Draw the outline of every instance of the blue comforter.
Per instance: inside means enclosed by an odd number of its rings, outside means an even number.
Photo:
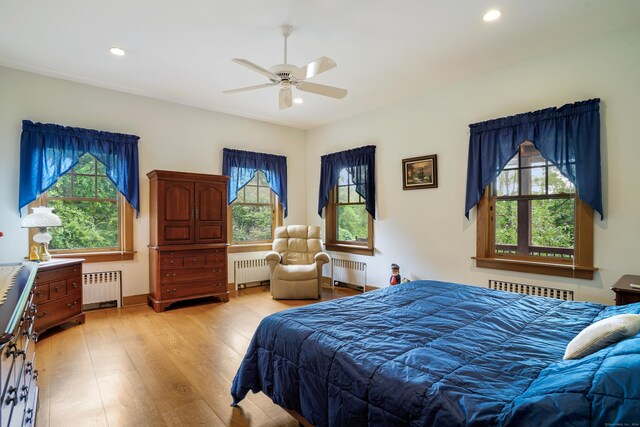
[[[360,295],[288,310],[266,317],[257,329],[235,378],[231,390],[235,405],[250,391],[266,393],[278,405],[298,412],[316,426],[382,426],[528,425],[539,427],[553,425],[599,426],[640,422],[640,336],[632,337],[578,360],[566,361],[561,359],[569,341],[591,322],[620,313],[640,313],[640,304],[612,307],[591,303],[542,298],[436,281],[418,281]]]

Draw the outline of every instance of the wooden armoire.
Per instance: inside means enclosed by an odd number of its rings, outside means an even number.
[[[213,296],[228,302],[227,273],[227,197],[228,177],[224,176],[168,171],[154,170],[146,174],[150,180],[150,236],[149,253],[150,275],[150,292],[148,302],[156,312],[164,311],[169,305],[182,300]]]

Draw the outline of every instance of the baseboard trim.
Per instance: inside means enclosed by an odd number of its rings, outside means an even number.
[[[122,299],[122,305],[123,307],[139,305],[144,305],[148,302],[147,301],[148,294],[139,294],[141,295],[136,295],[124,296]]]
[[[228,283],[227,287],[229,292],[234,292],[236,291],[235,284],[234,282],[230,282],[232,283]]]

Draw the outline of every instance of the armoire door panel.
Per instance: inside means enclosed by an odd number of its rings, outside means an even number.
[[[222,239],[223,235],[222,230],[223,227],[220,225],[210,225],[202,226],[202,224],[199,228],[199,238],[209,240],[218,240]]]
[[[196,204],[198,208],[198,220],[203,221],[222,221],[223,210],[224,206],[223,195],[219,185],[215,185],[200,183],[196,183],[196,194],[197,200]]]
[[[185,242],[189,242],[192,240],[191,237],[193,235],[192,226],[191,224],[188,224],[181,226],[173,224],[174,225],[168,225],[164,227],[164,240],[168,242],[178,242],[176,241]]]
[[[164,217],[165,221],[190,221],[192,218],[192,183],[172,182],[167,182],[165,185],[165,213]]]

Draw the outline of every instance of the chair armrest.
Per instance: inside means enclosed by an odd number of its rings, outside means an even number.
[[[324,264],[330,262],[330,257],[327,253],[323,252],[320,252],[315,255],[314,259],[316,263]]]
[[[277,264],[281,262],[281,256],[278,252],[272,251],[271,251],[266,254],[265,258],[270,267],[274,267]]]

